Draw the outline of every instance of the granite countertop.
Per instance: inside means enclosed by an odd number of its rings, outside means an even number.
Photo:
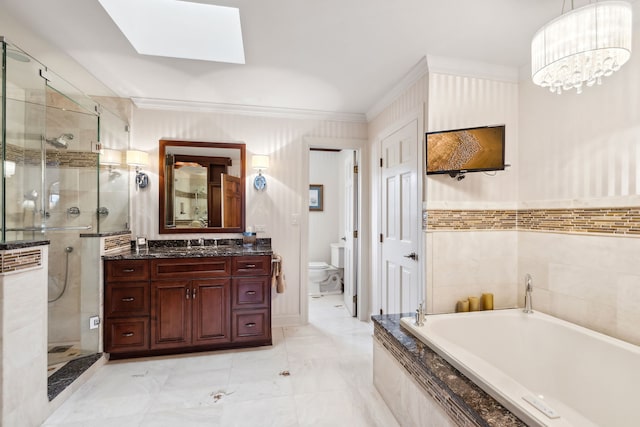
[[[127,251],[104,255],[103,260],[124,260],[143,259],[166,258],[182,258],[205,257],[240,256],[251,256],[272,255],[274,250],[269,246],[257,246],[253,247],[233,246],[210,246],[177,247],[165,246],[167,247],[152,247],[147,250],[141,250],[138,254],[134,249]]]
[[[40,241],[17,241],[2,243],[0,243],[0,250],[10,250],[27,248],[39,246],[45,246],[50,244],[50,240],[42,240]]]
[[[426,371],[426,374],[439,383],[441,387],[449,391],[453,400],[469,414],[480,425],[502,427],[520,426],[525,427],[526,425],[497,401],[464,375],[456,369],[429,347],[401,326],[400,319],[404,317],[413,317],[415,313],[405,314],[377,315],[371,317],[376,328],[396,342],[399,347],[403,349],[412,360]]]

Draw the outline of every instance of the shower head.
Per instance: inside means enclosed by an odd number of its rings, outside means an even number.
[[[46,139],[46,142],[57,148],[62,149],[67,149],[68,147],[68,143],[72,140],[74,139],[74,135],[70,133],[65,133],[56,138]]]

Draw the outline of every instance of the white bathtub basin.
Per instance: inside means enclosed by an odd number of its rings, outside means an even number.
[[[533,426],[616,427],[638,427],[640,423],[637,407],[640,402],[640,347],[624,342],[541,313],[525,314],[519,309],[450,314],[428,315],[424,327],[415,326],[413,318],[402,318],[402,325],[526,423]]]

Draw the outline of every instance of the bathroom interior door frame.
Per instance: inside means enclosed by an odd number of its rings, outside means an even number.
[[[304,140],[302,167],[303,175],[302,179],[303,189],[308,189],[310,183],[308,174],[311,148],[334,149],[348,149],[357,151],[360,160],[359,169],[357,177],[359,190],[356,217],[359,230],[368,230],[368,219],[362,214],[368,211],[369,201],[367,180],[362,178],[368,176],[364,159],[368,158],[366,153],[367,147],[367,140],[361,139],[331,138],[307,137]],[[370,289],[362,284],[369,284],[368,275],[369,266],[365,254],[369,253],[369,234],[364,232],[359,232],[357,246],[354,256],[358,261],[354,267],[357,280],[357,311],[359,320],[368,321],[369,317],[368,301],[370,300]],[[300,294],[301,319],[304,324],[308,323],[308,286],[307,282],[308,272],[309,216],[309,211],[306,207],[302,209],[301,222],[301,232],[300,281],[301,285]],[[304,196],[304,203],[308,203],[308,196]],[[307,190],[302,193],[308,194]]]
[[[425,269],[424,252],[424,237],[421,229],[420,216],[422,209],[424,174],[423,166],[424,152],[424,106],[422,105],[414,110],[409,112],[384,129],[376,135],[374,149],[376,154],[372,159],[375,166],[379,166],[379,160],[383,158],[383,142],[415,122],[415,146],[411,148],[416,160],[412,173],[416,176],[414,193],[410,196],[416,198],[414,209],[410,214],[417,217],[410,225],[410,233],[413,237],[413,251],[416,255],[414,268],[409,269],[411,273],[408,281],[410,285],[400,298],[405,306],[413,304],[411,311],[425,298],[424,273]],[[386,259],[383,249],[384,242],[371,247],[371,260],[377,267],[371,271],[372,293],[371,307],[373,315],[387,313],[389,299],[384,293],[389,291],[387,275],[383,270],[390,260]],[[372,228],[372,241],[379,242],[379,236],[384,234],[383,220],[385,216],[383,203],[384,197],[382,193],[384,189],[382,168],[374,166],[372,180],[377,189],[373,192],[372,211],[372,222],[377,226]],[[401,281],[405,279],[400,273]],[[402,265],[397,266],[402,270]]]

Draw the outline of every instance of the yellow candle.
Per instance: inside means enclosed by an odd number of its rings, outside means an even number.
[[[484,293],[481,295],[482,309],[485,310],[493,310],[494,306],[493,301],[493,294],[491,293]]]
[[[478,311],[480,308],[480,300],[479,298],[474,296],[470,296],[468,299],[469,303],[469,310],[472,311]]]
[[[457,303],[456,307],[456,311],[459,312],[468,312],[469,310],[469,301],[467,300],[459,300]]]

